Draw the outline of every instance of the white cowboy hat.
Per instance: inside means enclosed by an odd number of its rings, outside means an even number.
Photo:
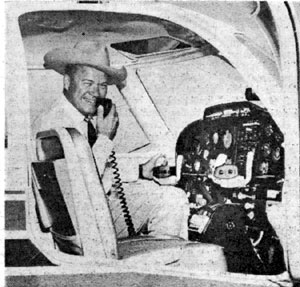
[[[52,69],[61,74],[64,75],[66,66],[72,64],[77,64],[90,66],[99,70],[107,74],[108,78],[108,84],[118,84],[125,80],[127,76],[127,72],[124,66],[119,69],[110,67],[110,63],[109,58],[107,47],[100,43],[96,41],[83,41],[78,43],[72,48],[57,48],[50,51],[44,56],[44,67],[47,69]]]

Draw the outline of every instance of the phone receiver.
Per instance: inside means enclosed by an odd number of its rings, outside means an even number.
[[[97,108],[99,105],[103,106],[103,117],[105,118],[109,113],[112,107],[112,100],[107,98],[98,98],[97,101]]]

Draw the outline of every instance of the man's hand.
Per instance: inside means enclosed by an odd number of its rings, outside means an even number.
[[[100,105],[97,109],[97,117],[96,124],[97,134],[102,134],[106,136],[111,140],[113,140],[116,134],[119,124],[119,120],[118,115],[115,104],[112,104],[112,107],[108,115],[104,118],[103,117],[103,107]]]
[[[166,159],[164,155],[162,154],[157,154],[148,161],[145,164],[141,165],[142,169],[142,176],[147,179],[153,179],[153,168],[157,166],[162,165],[165,163]]]

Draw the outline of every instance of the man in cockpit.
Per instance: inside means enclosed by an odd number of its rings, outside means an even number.
[[[109,163],[109,158],[113,148],[113,141],[118,128],[119,120],[116,107],[113,103],[107,116],[103,118],[103,107],[97,104],[99,98],[106,98],[108,85],[116,85],[120,88],[125,82],[127,75],[126,68],[117,69],[110,66],[107,48],[96,41],[78,42],[72,49],[57,48],[47,53],[44,58],[46,68],[54,70],[63,75],[63,90],[64,94],[59,102],[42,119],[39,131],[60,127],[69,127],[76,128],[88,141],[97,159],[97,166],[102,179],[103,185],[107,194],[118,238],[128,237],[128,229],[121,210],[119,197],[114,194],[114,180]],[[146,230],[149,235],[161,237],[179,237],[187,240],[187,223],[189,211],[187,197],[183,190],[170,186],[160,186],[151,180],[153,176],[153,168],[158,157],[154,157],[141,167],[141,174],[144,180],[133,183],[123,183],[126,199],[136,233]]]

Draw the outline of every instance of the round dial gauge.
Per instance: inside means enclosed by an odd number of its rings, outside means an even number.
[[[272,151],[272,158],[274,161],[278,161],[280,158],[280,147],[278,147]]]
[[[224,147],[227,149],[231,146],[232,142],[232,135],[230,131],[228,130],[227,129],[223,138]]]
[[[267,162],[262,162],[259,167],[259,170],[261,175],[265,175],[268,174],[269,168],[269,163]]]
[[[208,146],[210,143],[209,134],[208,133],[204,133],[204,136],[203,137],[205,145]]]
[[[270,155],[272,150],[271,151],[271,147],[269,143],[265,143],[262,148],[263,148],[263,153],[265,157],[269,156]]]
[[[273,126],[270,124],[268,124],[265,128],[265,133],[267,137],[271,136],[272,135],[274,131],[273,130]]]
[[[199,160],[195,160],[194,165],[194,170],[197,172],[199,172],[201,164]]]
[[[219,137],[218,133],[216,131],[213,135],[213,143],[216,144],[218,143]]]

